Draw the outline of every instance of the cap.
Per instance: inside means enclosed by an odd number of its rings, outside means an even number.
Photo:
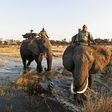
[[[32,33],[33,31],[31,28],[30,32]]]
[[[83,28],[87,28],[87,27],[84,23]]]
[[[79,28],[78,31],[81,31],[81,28]]]
[[[45,31],[44,27],[42,30],[43,31]]]

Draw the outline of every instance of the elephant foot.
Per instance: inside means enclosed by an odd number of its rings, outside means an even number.
[[[46,71],[50,71],[52,70],[48,68],[47,70],[46,68]]]
[[[52,70],[50,69],[44,68],[44,71],[49,72]]]
[[[23,70],[23,74],[26,74],[28,72],[25,70]]]
[[[32,70],[31,69],[31,67],[27,66],[28,71]]]
[[[35,70],[39,73],[40,73],[44,70],[42,68],[40,69]]]

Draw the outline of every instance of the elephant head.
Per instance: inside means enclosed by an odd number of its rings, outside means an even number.
[[[74,54],[73,59],[74,66],[72,70],[73,78],[73,83],[71,85],[71,90],[74,94],[76,93],[80,94],[85,92],[88,86],[88,82],[89,72],[91,67],[94,60],[93,55],[92,57],[93,51],[92,53],[91,49],[88,49],[88,51],[86,46],[86,48],[81,46],[77,46],[79,47],[76,47]]]
[[[48,36],[47,33],[43,27],[42,32],[41,30],[39,34],[38,32],[38,36],[44,41],[44,45],[46,49],[46,57],[48,65],[48,67],[47,71],[51,70],[52,62],[52,56],[53,54],[52,49],[52,45],[51,44]]]
[[[50,45],[49,47],[47,46],[46,45],[47,42],[42,38],[40,37],[36,37],[38,38],[31,39],[29,44],[28,45],[28,50],[29,48],[30,52],[31,50],[34,55],[41,55],[41,53],[46,54],[47,64],[47,71],[50,71],[51,70],[52,62],[52,57],[51,50],[52,52]]]
[[[63,64],[65,68],[71,72],[72,72],[73,76],[73,83],[71,85],[71,92],[75,94],[80,94],[85,92],[88,86],[89,81],[88,78],[90,74],[94,74],[100,71],[108,64],[111,57],[111,54],[110,49],[109,49],[105,47],[97,47],[99,46],[92,47],[84,45],[79,45],[74,47],[70,46],[66,49],[63,55]]]

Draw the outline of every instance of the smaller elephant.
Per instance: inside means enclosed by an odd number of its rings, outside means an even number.
[[[40,37],[36,37],[38,38],[27,39],[22,42],[20,49],[20,53],[23,63],[24,67],[24,71],[26,71],[26,70],[30,65],[33,60],[36,60],[34,61],[38,64],[37,65],[36,71],[39,72],[43,71],[42,64],[41,64],[43,57],[44,54],[46,54],[47,66],[47,71],[50,71],[51,70],[52,62],[52,56],[51,49],[45,46],[46,42]],[[26,61],[28,61],[28,62],[26,65]],[[48,39],[47,41],[49,41]]]

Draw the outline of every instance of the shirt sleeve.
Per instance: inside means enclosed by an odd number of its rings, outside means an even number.
[[[74,42],[76,41],[76,35],[73,36],[71,41]]]
[[[89,40],[93,42],[94,42],[93,37],[90,32],[89,35]]]

